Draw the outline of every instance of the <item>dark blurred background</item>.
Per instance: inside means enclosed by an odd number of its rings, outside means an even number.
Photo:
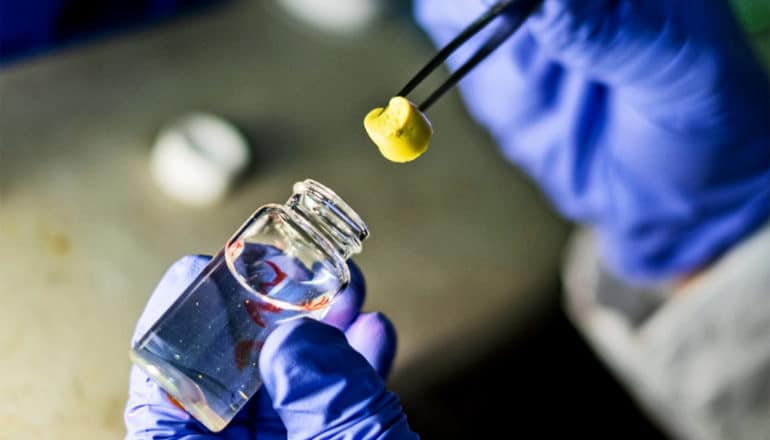
[[[487,134],[469,120],[457,95],[446,97],[430,114],[436,133],[431,150],[420,160],[402,167],[385,162],[368,141],[360,125],[363,115],[393,94],[435,51],[411,20],[409,2],[362,1],[331,6],[332,2],[291,0],[239,1],[2,1],[0,5],[0,277],[0,344],[5,351],[0,361],[1,426],[10,437],[109,438],[120,437],[129,363],[126,355],[132,328],[152,288],[168,265],[183,254],[215,252],[257,205],[286,200],[293,182],[311,176],[336,190],[365,218],[373,234],[357,260],[366,273],[369,289],[367,308],[385,311],[400,330],[400,350],[390,384],[401,395],[413,427],[426,438],[498,438],[532,434],[545,437],[566,433],[594,438],[663,438],[589,350],[560,309],[560,256],[569,231],[530,182],[500,158]],[[159,128],[191,110],[210,112],[234,123],[250,140],[254,161],[226,198],[205,207],[187,205],[160,192],[150,173],[150,152]],[[735,3],[765,60],[770,60],[767,14],[744,1]],[[317,12],[337,8],[331,15]]]

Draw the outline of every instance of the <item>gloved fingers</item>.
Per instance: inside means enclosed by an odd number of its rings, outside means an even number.
[[[382,377],[386,376],[392,364],[396,348],[396,337],[395,330],[387,318],[380,314],[359,314],[365,299],[366,289],[364,277],[359,267],[351,261],[349,267],[351,278],[349,285],[331,307],[323,322],[346,332],[349,340],[355,349],[360,352]],[[286,430],[280,418],[273,407],[272,397],[263,387],[251,400],[248,405],[248,412],[252,426],[259,430],[260,438],[272,439],[286,438]]]
[[[664,30],[664,20],[654,17],[654,7],[635,0],[601,0],[588,2],[568,0],[545,0],[539,11],[528,21],[528,28],[543,49],[563,64],[590,73],[592,77],[611,83],[640,80],[650,75],[649,64],[639,64],[641,54],[654,59],[645,62],[661,63],[661,58],[669,58],[663,50],[651,50]],[[659,49],[668,49],[664,43]]]
[[[346,337],[350,345],[364,357],[368,362],[380,375],[383,379],[387,378],[395,356],[397,344],[397,338],[395,328],[387,317],[381,313],[366,313],[358,316],[345,332]]]
[[[331,307],[323,322],[345,332],[351,346],[364,356],[372,367],[385,379],[388,375],[395,356],[397,339],[395,330],[391,322],[381,313],[360,314],[361,308],[365,300],[366,292],[366,286],[364,276],[360,269],[354,262],[350,261],[349,265],[351,280],[348,286]]]
[[[308,319],[300,319],[283,324],[273,331],[266,341],[260,356],[260,370],[265,388],[272,398],[273,406],[286,427],[288,438],[330,438],[343,435],[349,438],[389,438],[410,439],[416,437],[409,429],[397,398],[394,394],[388,392],[381,377],[369,364],[367,359],[350,346],[344,334],[334,327]]]
[[[599,76],[601,80],[609,80],[616,68],[624,72],[615,76],[626,78],[629,76],[625,71],[629,66],[642,67],[633,62],[635,58],[649,54],[648,46],[657,39],[662,29],[662,22],[658,29],[645,13],[652,9],[637,2],[625,0],[602,0],[587,2],[568,0],[545,0],[540,9],[528,22],[528,27],[540,45],[542,49],[569,67],[591,72]],[[655,57],[661,57],[660,51],[656,51]],[[649,69],[642,69],[649,75]]]
[[[271,396],[267,391],[263,385],[250,400],[238,416],[243,414],[247,414],[247,420],[253,431],[259,433],[258,440],[287,440],[286,430],[280,417],[273,407],[273,401]]]
[[[353,262],[349,260],[348,265],[350,272],[351,280],[347,288],[339,294],[335,301],[322,321],[343,331],[349,327],[354,322],[358,316],[365,300],[366,292],[366,286],[363,274],[358,266]]]
[[[703,46],[716,45],[724,32],[724,39],[732,39],[736,33],[729,21],[730,12],[727,2],[709,0],[698,2],[699,14],[692,15],[692,3],[677,1],[621,0],[545,0],[541,8],[526,24],[542,50],[567,67],[577,69],[588,76],[613,86],[643,87],[643,96],[648,97],[651,89],[659,92],[651,99],[659,106],[661,94],[668,100],[685,99],[712,85],[704,82],[719,80],[697,73],[713,70],[714,64],[719,62],[710,51],[703,50]],[[680,92],[675,96],[670,96],[673,90]],[[691,82],[698,83],[686,87]]]
[[[351,282],[340,298],[333,306],[327,317],[330,324],[342,329],[348,329],[347,336],[363,358],[383,377],[387,375],[393,360],[396,344],[395,331],[389,321],[382,314],[371,314],[359,315],[365,296],[366,287],[362,273],[356,264],[350,263]],[[130,437],[142,433],[150,433],[177,438],[208,438],[208,431],[198,422],[175,404],[163,390],[135,366],[131,373],[129,398],[125,413],[125,419]],[[137,325],[134,340],[143,334],[201,272],[211,259],[206,256],[187,256],[174,263],[165,274],[154,291]],[[284,438],[287,432],[273,406],[271,396],[262,389],[252,401],[220,435],[245,435],[255,426],[264,438]]]
[[[176,261],[165,273],[151,295],[145,308],[137,323],[132,339],[132,344],[146,332],[147,328],[156,322],[157,320],[185,290],[189,285],[202,271],[211,259],[211,256],[199,255],[187,255]]]
[[[383,379],[387,378],[395,356],[397,339],[395,329],[387,317],[380,313],[367,313],[359,315],[348,328],[345,334],[350,346],[361,354]],[[266,438],[285,438],[286,434],[284,426],[274,408],[271,397],[263,387],[249,403],[251,423],[258,428],[261,435]]]

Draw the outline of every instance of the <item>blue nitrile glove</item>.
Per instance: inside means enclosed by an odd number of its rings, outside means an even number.
[[[386,389],[383,379],[389,372],[395,353],[396,336],[392,325],[383,315],[376,313],[360,314],[365,294],[365,284],[360,270],[351,263],[351,283],[328,313],[324,324],[308,319],[296,320],[281,326],[268,337],[260,356],[260,367],[264,385],[223,432],[213,434],[185,412],[172,404],[162,390],[135,366],[131,371],[128,402],[124,413],[128,439],[270,439],[301,438],[412,439],[418,437],[410,431],[397,397]],[[177,261],[166,273],[156,288],[137,325],[134,340],[166,310],[208,263],[210,257],[190,256]]]
[[[769,218],[770,210],[770,90],[767,77],[751,52],[725,0],[547,0],[520,30],[460,83],[462,95],[472,115],[492,133],[505,155],[532,176],[566,217],[595,226],[600,238],[603,261],[612,271],[630,281],[662,281],[702,268]],[[445,44],[492,2],[477,0],[416,0],[416,17],[439,46]],[[455,53],[448,63],[456,69],[490,32],[494,25]]]

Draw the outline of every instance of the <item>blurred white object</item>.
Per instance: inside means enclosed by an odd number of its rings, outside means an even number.
[[[160,189],[167,195],[183,203],[198,206],[212,205],[224,198],[234,181],[245,169],[249,162],[249,150],[246,140],[232,124],[216,116],[202,113],[196,113],[185,116],[163,128],[159,134],[151,154],[151,172]]]
[[[279,0],[280,4],[288,11],[301,20],[325,31],[341,33],[354,33],[365,29],[382,15],[385,9],[386,0]]]
[[[657,309],[639,313],[643,308],[628,301],[632,288],[612,278],[599,267],[597,239],[590,234],[581,233],[572,241],[565,274],[566,304],[570,317],[599,355],[653,419],[674,438],[686,440],[757,440],[770,438],[770,304],[767,297],[770,291],[770,222],[682,287],[669,289],[660,296]]]

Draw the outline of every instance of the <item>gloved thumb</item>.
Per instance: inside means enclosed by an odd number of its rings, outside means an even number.
[[[648,89],[661,90],[672,84],[688,84],[693,78],[683,77],[695,65],[703,64],[705,68],[717,61],[703,56],[706,52],[684,36],[714,45],[727,44],[724,40],[731,40],[740,33],[731,15],[728,2],[707,0],[697,3],[698,11],[691,11],[696,2],[636,0],[545,0],[540,9],[528,22],[529,29],[540,47],[556,60],[570,68],[580,70],[593,78],[614,86],[639,86]]]
[[[300,438],[304,439],[341,437],[363,439],[417,439],[417,435],[411,431],[396,395],[388,391],[381,377],[370,365],[364,357],[351,347],[343,332],[333,327],[310,319],[301,319],[283,324],[273,331],[266,341],[260,356],[260,369],[265,389],[272,398],[273,406],[286,427],[288,438]]]

